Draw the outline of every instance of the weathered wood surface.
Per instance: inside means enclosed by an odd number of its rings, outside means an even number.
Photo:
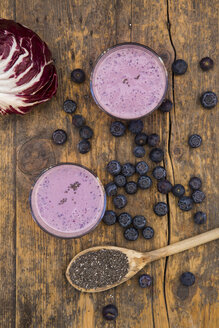
[[[218,307],[218,262],[217,241],[154,263],[141,270],[152,275],[154,279],[154,287],[148,290],[140,289],[135,278],[113,290],[93,295],[83,294],[73,289],[67,282],[64,275],[66,267],[73,256],[81,250],[94,245],[109,244],[134,248],[138,250],[152,250],[205,231],[218,226],[218,153],[219,140],[217,131],[218,121],[218,110],[204,111],[197,100],[201,92],[208,89],[218,92],[216,84],[216,67],[212,72],[202,73],[197,62],[203,57],[209,55],[217,62],[217,22],[216,1],[201,1],[97,0],[44,0],[1,0],[0,5],[0,17],[15,19],[36,31],[48,44],[56,61],[59,78],[59,87],[57,95],[52,101],[37,108],[24,117],[1,117],[0,162],[1,189],[0,254],[1,261],[0,280],[0,327],[97,328],[107,327],[132,328],[170,327],[175,328],[215,328],[219,326]],[[89,77],[92,63],[103,50],[116,43],[130,40],[143,43],[151,47],[163,57],[169,72],[169,86],[168,95],[174,102],[174,108],[171,114],[163,115],[158,110],[144,120],[146,132],[157,132],[161,138],[161,144],[165,151],[165,163],[171,182],[187,184],[191,175],[199,175],[203,180],[203,188],[207,195],[206,201],[196,209],[207,210],[208,221],[205,226],[198,227],[193,224],[192,213],[183,213],[176,207],[176,201],[172,195],[166,196],[157,193],[155,183],[151,192],[139,192],[137,203],[135,197],[129,197],[127,211],[134,215],[138,210],[147,217],[149,223],[155,230],[155,238],[151,241],[139,240],[133,244],[125,241],[120,227],[107,227],[102,224],[91,234],[75,240],[64,240],[56,239],[41,231],[31,218],[28,201],[28,193],[35,178],[42,169],[53,163],[69,161],[81,163],[95,170],[104,183],[111,180],[104,168],[108,161],[115,158],[123,162],[135,160],[132,154],[133,140],[128,135],[118,140],[111,137],[108,128],[112,119],[98,109],[91,98],[89,90],[89,79],[81,86],[73,85],[69,78],[72,68],[82,67]],[[92,143],[92,152],[86,155],[79,155],[76,149],[79,136],[71,124],[71,118],[62,111],[62,103],[65,98],[77,99],[78,112],[83,114],[96,133]],[[175,55],[186,60],[190,67],[184,76],[172,78],[170,67]],[[104,322],[101,313],[102,306],[109,303],[115,303],[120,311],[116,322]],[[70,137],[63,147],[55,147],[50,140],[52,131],[57,128],[64,128]],[[160,218],[153,215],[152,206],[158,200],[168,200],[171,210],[168,217]],[[180,287],[179,276],[184,271],[192,271],[196,277],[196,284],[189,289]],[[190,150],[187,144],[188,135],[197,132],[203,136],[203,144],[199,149]],[[146,159],[150,165],[150,175],[154,165]],[[109,201],[108,208],[113,208]]]

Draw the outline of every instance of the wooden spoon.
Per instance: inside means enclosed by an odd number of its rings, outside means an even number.
[[[80,291],[85,292],[101,292],[109,289],[119,285],[131,278],[138,272],[147,264],[154,261],[189,249],[206,243],[215,240],[219,238],[219,228],[215,229],[176,243],[167,246],[159,249],[148,252],[140,252],[129,249],[113,246],[99,246],[90,248],[83,251],[77,254],[70,262],[66,271],[66,275],[67,279],[72,286]],[[126,275],[119,281],[111,285],[107,285],[103,287],[98,287],[95,289],[85,289],[80,287],[76,285],[71,281],[69,272],[71,265],[77,258],[86,253],[94,251],[101,250],[101,249],[116,250],[121,252],[127,255],[129,263],[129,269]]]

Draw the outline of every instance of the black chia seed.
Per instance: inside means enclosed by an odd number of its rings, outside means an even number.
[[[123,253],[117,250],[113,250],[101,249],[102,250],[92,251],[80,256],[72,263],[69,271],[69,275],[72,282],[76,285],[82,288],[87,289],[94,289],[98,287],[104,287],[118,282],[127,274],[129,267],[128,257]]]

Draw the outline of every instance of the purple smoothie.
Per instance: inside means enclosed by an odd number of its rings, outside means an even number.
[[[49,169],[42,173],[36,182],[31,192],[30,199],[31,210],[33,217],[40,227],[47,232],[58,237],[67,238],[73,238],[81,236],[91,231],[100,221],[105,211],[106,198],[104,189],[98,178],[85,168],[74,164],[60,164]]]
[[[95,101],[102,109],[112,116],[123,119],[134,119],[142,117],[151,112],[159,106],[163,100],[167,89],[167,72],[161,58],[154,52],[150,49],[142,45],[133,43],[121,44],[111,48],[99,57],[91,76],[91,91]]]

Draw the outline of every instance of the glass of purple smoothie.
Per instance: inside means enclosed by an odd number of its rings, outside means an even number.
[[[89,170],[81,165],[70,163],[62,163],[51,167],[41,173],[32,188],[29,197],[32,216],[36,223],[46,232],[56,237],[65,238],[75,238],[83,236],[93,230],[101,220],[105,212],[106,204],[106,197],[104,187],[98,178]]]
[[[161,58],[151,49],[141,44],[129,42],[115,45],[104,52],[99,56],[91,74],[90,85],[92,95],[97,105],[104,111],[113,117],[126,120],[130,120],[140,118],[150,113],[159,107],[164,99],[167,90],[168,82],[168,78],[167,71]]]

